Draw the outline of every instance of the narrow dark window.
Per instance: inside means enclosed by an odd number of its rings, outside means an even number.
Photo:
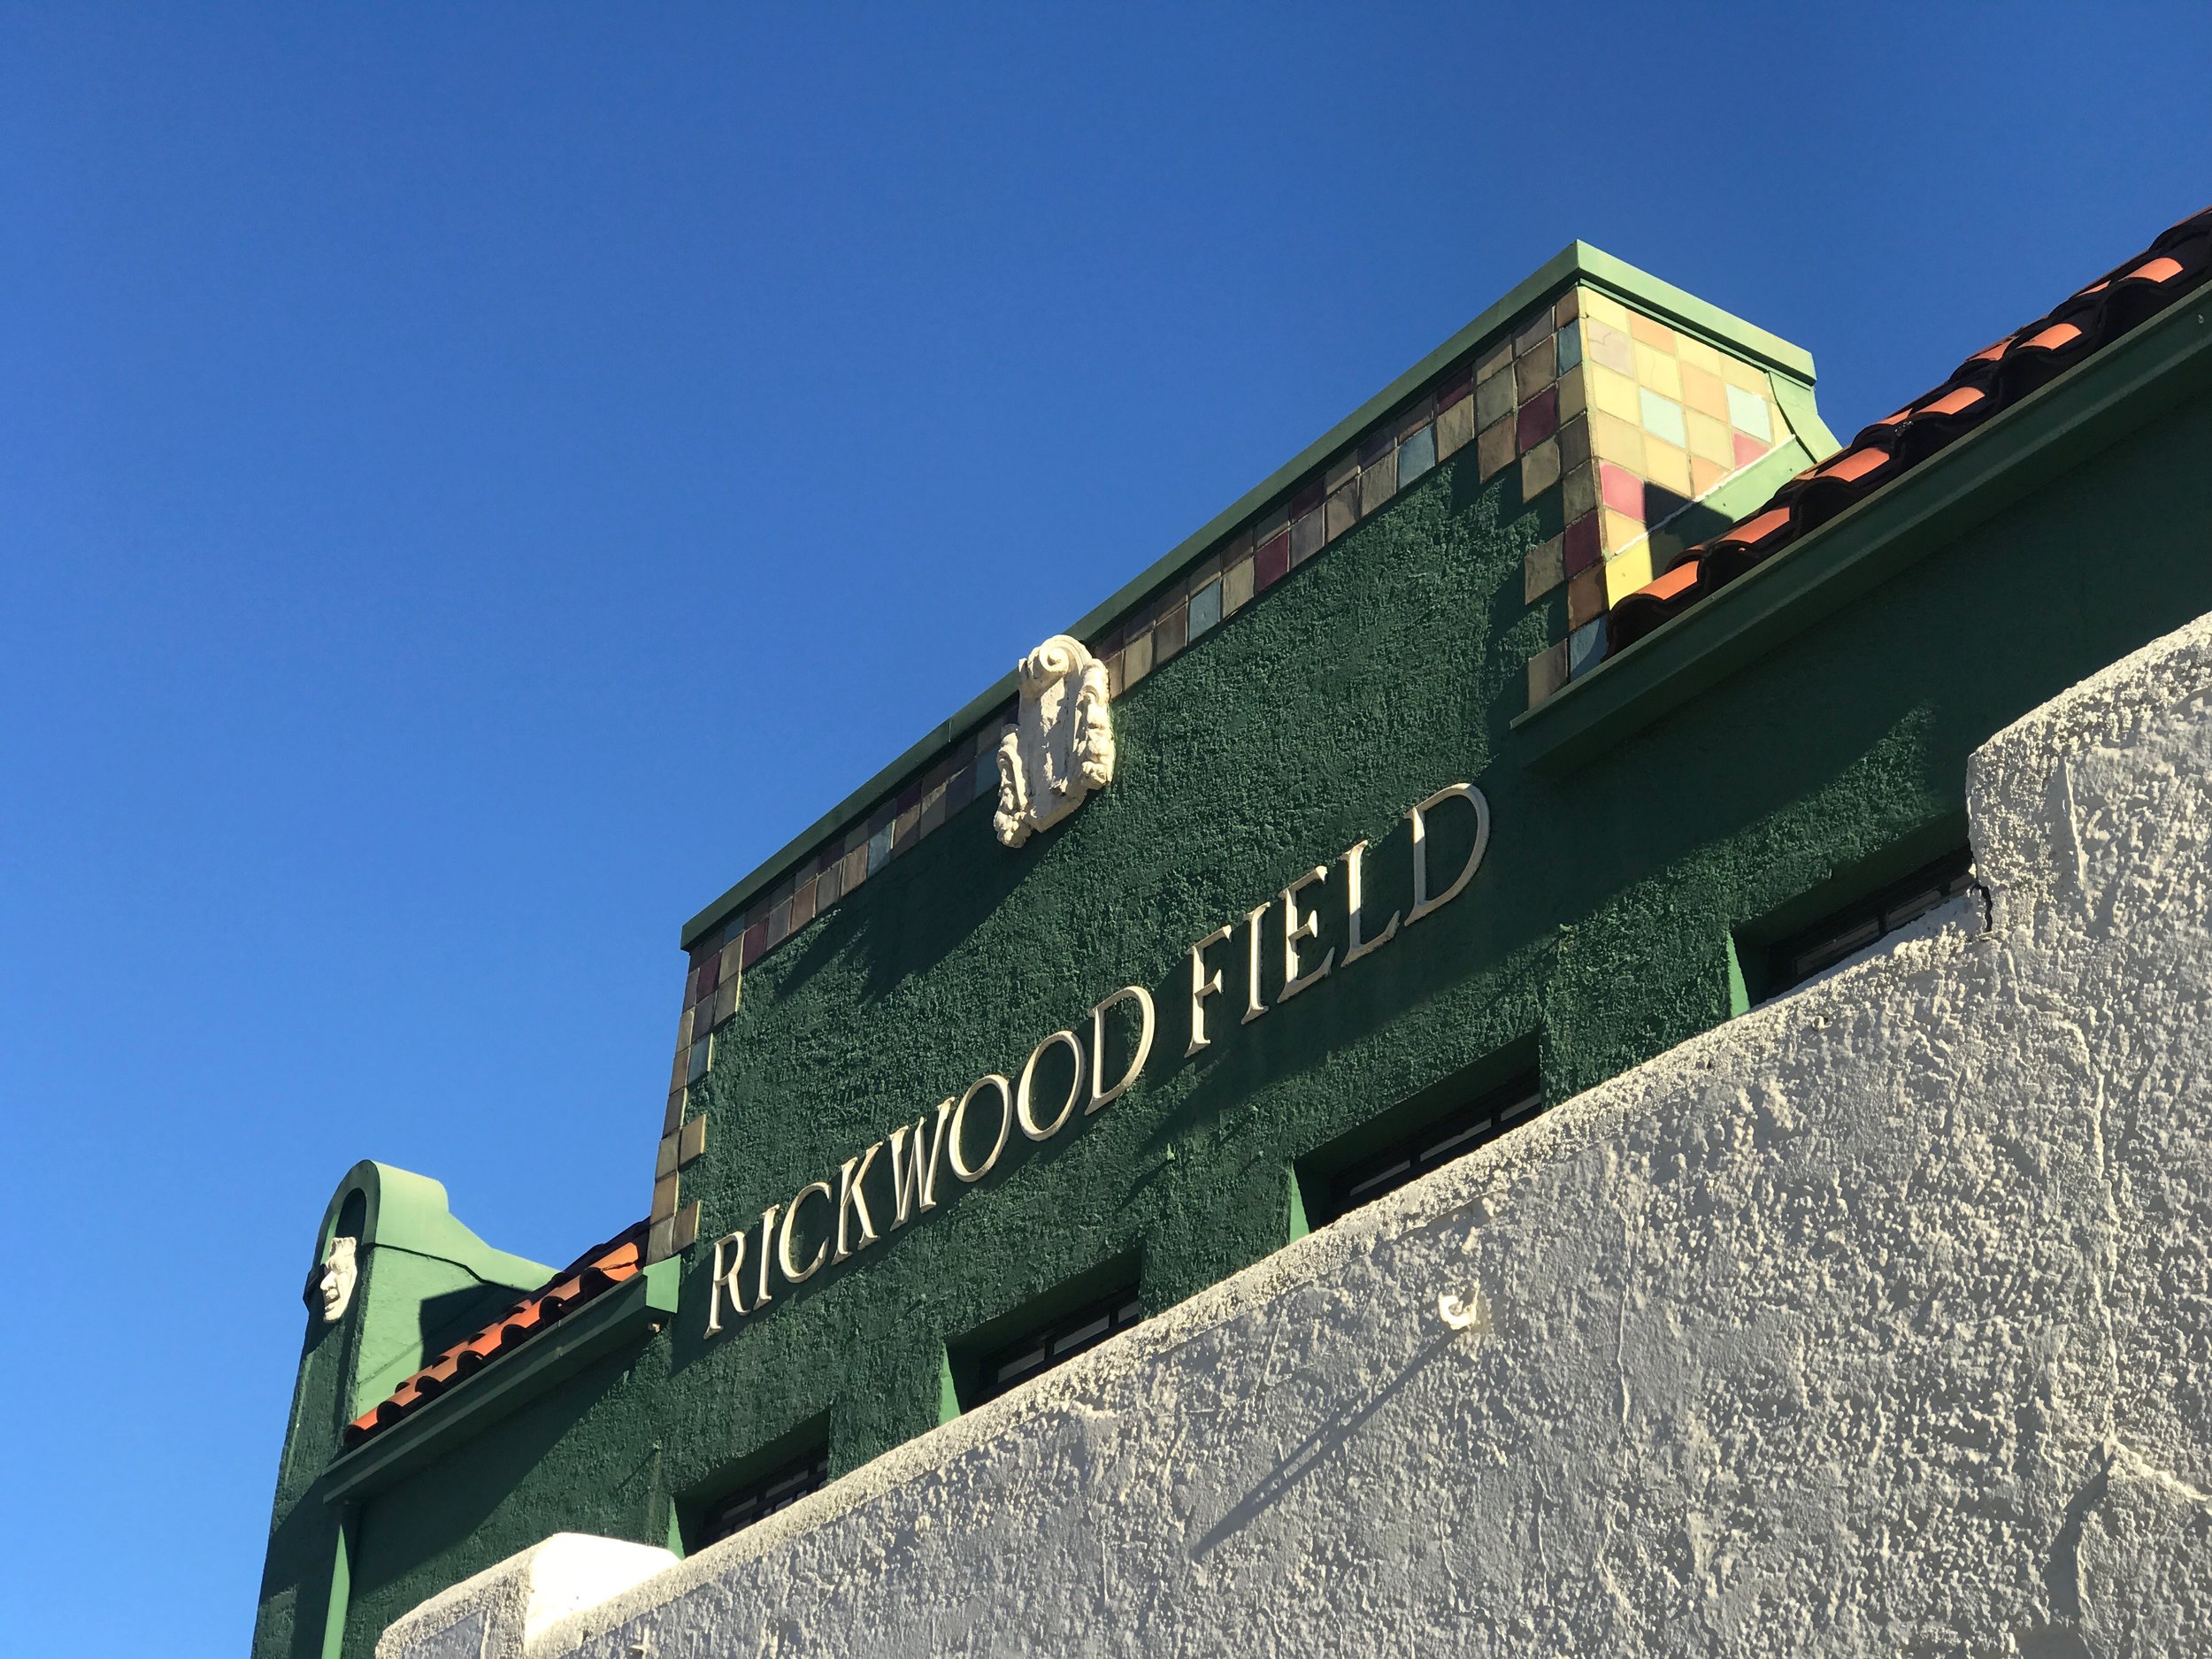
[[[826,1445],[808,1452],[714,1502],[704,1510],[699,1548],[720,1540],[765,1517],[790,1506],[828,1483],[828,1452]]]
[[[979,1355],[974,1369],[973,1405],[996,1396],[1101,1343],[1141,1321],[1140,1302],[1136,1289],[1130,1288],[1085,1304],[1035,1327],[1022,1337]]]
[[[1300,1171],[1304,1207],[1310,1225],[1318,1226],[1404,1186],[1504,1133],[1539,1112],[1544,1103],[1539,1077],[1532,1071],[1428,1120],[1411,1132],[1402,1130],[1378,1146],[1370,1137],[1358,1150],[1325,1148]]]
[[[1972,888],[1970,850],[1960,849],[1872,894],[1838,909],[1768,947],[1762,1000],[1798,986]]]

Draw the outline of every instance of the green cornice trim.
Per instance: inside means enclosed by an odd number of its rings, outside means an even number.
[[[2212,296],[2185,299],[1754,569],[1513,721],[1519,757],[1532,771],[1563,772],[1592,758],[1945,545],[2047,481],[2212,383]]]
[[[1087,641],[1100,637],[1118,618],[1358,439],[1458,359],[1491,343],[1532,307],[1579,283],[1601,288],[1637,308],[1763,365],[1780,381],[1797,380],[1807,409],[1816,367],[1809,353],[1587,243],[1575,241],[1186,539],[1062,632]],[[1011,670],[895,758],[685,924],[679,941],[686,949],[773,884],[797,860],[817,851],[829,836],[845,828],[1009,701],[1017,690]]]
[[[501,1356],[361,1445],[334,1458],[320,1482],[323,1502],[332,1505],[357,1502],[396,1482],[507,1416],[595,1358],[624,1344],[641,1340],[677,1310],[680,1260],[672,1256],[599,1296],[515,1351]]]

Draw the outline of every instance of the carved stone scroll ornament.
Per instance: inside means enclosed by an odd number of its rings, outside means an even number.
[[[1115,762],[1107,670],[1078,640],[1056,634],[1023,657],[1017,669],[1020,692],[1017,726],[1003,736],[997,753],[1001,787],[993,827],[1002,845],[1019,848],[1033,832],[1048,827],[1073,811],[1092,790],[1111,782]]]

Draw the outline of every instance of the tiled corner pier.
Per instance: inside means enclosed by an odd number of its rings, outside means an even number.
[[[1325,442],[1255,494],[1262,503],[1152,582],[1141,597],[1074,631],[1108,666],[1114,696],[1127,693],[1444,462],[1469,449],[1482,481],[1516,467],[1521,503],[1559,490],[1563,531],[1527,554],[1523,597],[1532,606],[1565,585],[1566,634],[1527,662],[1531,707],[1604,660],[1609,609],[1661,572],[1694,534],[1678,534],[1705,506],[1740,507],[1834,445],[1810,411],[1810,363],[1800,353],[1578,243],[1376,401],[1386,412]],[[995,750],[1015,710],[1010,696],[940,746],[934,757],[806,850],[787,853],[708,910],[686,930],[689,963],[657,1164],[649,1256],[658,1260],[696,1237],[697,1208],[681,1203],[680,1170],[703,1150],[703,1118],[687,1118],[687,1094],[707,1073],[716,1031],[735,1013],[744,970],[997,785]]]

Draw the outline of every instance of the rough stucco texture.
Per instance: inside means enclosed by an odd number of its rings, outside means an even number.
[[[531,1655],[1424,1653],[1968,1654],[2055,1655],[2212,1652],[2212,1033],[2205,1020],[2212,979],[2212,618],[2142,651],[2000,734],[1975,757],[1968,806],[1990,918],[1959,917],[1646,1063],[1417,1185],[1301,1241],[1054,1374],[880,1458],[795,1509],[541,1630]],[[495,1569],[395,1624],[379,1655],[419,1659],[513,1576]],[[1481,1292],[1487,1319],[1455,1332],[1437,1300]]]

